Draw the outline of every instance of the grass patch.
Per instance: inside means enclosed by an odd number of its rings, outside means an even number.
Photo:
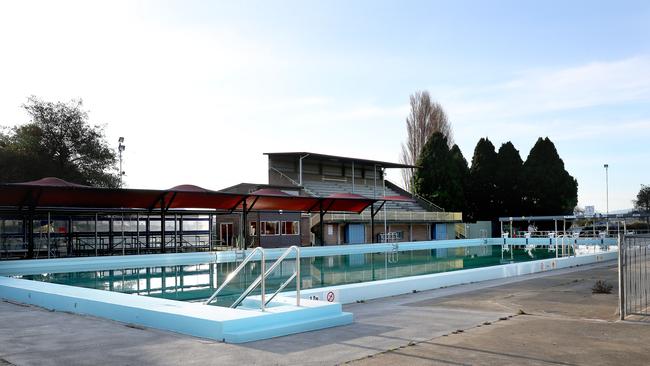
[[[598,280],[594,285],[592,288],[592,293],[597,294],[611,294],[613,287],[612,285],[607,282],[603,280]]]

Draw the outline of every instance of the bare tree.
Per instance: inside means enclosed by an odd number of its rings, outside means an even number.
[[[416,165],[423,147],[426,143],[431,135],[436,132],[441,132],[447,139],[449,146],[453,146],[453,137],[450,123],[441,105],[431,99],[430,94],[426,91],[418,91],[410,96],[410,114],[406,117],[407,137],[407,141],[402,144],[402,152],[400,160],[403,164]],[[402,175],[405,187],[408,191],[412,192],[412,170],[405,167],[402,171]]]

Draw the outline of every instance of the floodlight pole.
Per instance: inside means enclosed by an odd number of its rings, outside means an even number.
[[[123,182],[123,177],[124,173],[122,165],[122,154],[124,150],[125,152],[125,145],[123,144],[124,140],[124,137],[119,137],[118,141],[118,145],[119,165],[119,187],[122,188]]]
[[[607,213],[606,220],[606,236],[610,235],[609,234],[609,214],[608,195],[608,164],[604,164],[605,171],[606,175],[606,215]]]

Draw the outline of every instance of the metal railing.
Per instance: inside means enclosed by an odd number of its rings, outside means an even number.
[[[267,271],[265,278],[274,271],[277,266],[293,251],[296,251],[296,256],[295,269],[292,275],[284,282],[281,285],[266,301],[265,305],[267,304],[278,294],[294,279],[296,279],[296,306],[300,306],[300,292],[301,288],[300,271],[300,248],[297,246],[291,246],[285,251]]]
[[[236,308],[259,286],[261,290],[260,309],[264,311],[267,304],[283,290],[292,280],[296,279],[296,306],[300,306],[300,292],[301,288],[300,277],[300,248],[297,246],[291,246],[284,251],[268,269],[265,269],[265,253],[262,247],[255,248],[238,266],[235,270],[228,275],[226,279],[217,289],[213,294],[204,304],[209,305],[218,295],[232,280],[253,258],[257,252],[261,252],[261,273],[241,294],[230,306],[230,308]],[[295,250],[295,268],[293,274],[279,286],[279,287],[267,300],[266,295],[266,278]]]
[[[407,221],[411,222],[416,221],[428,222],[433,221],[447,222],[454,221],[462,221],[462,213],[458,212],[414,212],[392,211],[381,211],[374,217],[377,222],[384,220],[384,215],[388,221]],[[363,222],[369,222],[371,218],[371,214],[365,211],[360,214],[353,214],[331,213],[324,215],[325,221]]]
[[[648,265],[650,250],[650,235],[643,235],[627,236],[620,235],[619,240],[618,267],[619,273],[619,305],[620,319],[623,320],[630,315],[635,315],[643,317],[650,316],[649,300],[650,288],[650,278],[648,269]]]
[[[287,180],[294,185],[298,187],[301,187],[304,191],[312,196],[317,197],[318,195],[313,192],[303,185],[293,179],[279,170],[273,167],[269,167],[269,171],[270,170],[276,173],[281,177]]]
[[[231,272],[213,294],[204,304],[208,305],[217,298],[218,294],[223,290],[246,265],[252,260],[256,253],[261,253],[261,272],[264,273],[265,259],[265,255],[263,247],[257,247],[237,266],[235,270]],[[262,288],[262,296],[264,296],[264,288]]]

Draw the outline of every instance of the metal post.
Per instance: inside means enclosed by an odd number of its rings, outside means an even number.
[[[125,239],[124,217],[124,214],[122,212],[121,219],[121,233],[122,251],[122,255],[125,255],[125,248],[126,244]]]
[[[34,256],[34,247],[33,222],[33,214],[30,212],[27,217],[28,223],[27,221],[27,226],[28,250],[27,257],[29,258],[33,258]]]
[[[298,307],[300,306],[301,292],[301,273],[300,269],[301,265],[301,261],[300,248],[296,246],[296,306]]]
[[[555,241],[555,246],[556,258],[560,257],[559,256],[558,249],[558,241],[557,234],[558,236],[557,229],[557,221],[558,220],[554,219],[554,227],[555,233],[554,237]]]
[[[177,237],[177,214],[174,214],[174,248],[176,253],[178,252]]]
[[[352,193],[356,192],[355,191],[355,168],[354,161],[352,161]]]
[[[247,232],[246,228],[247,224],[247,203],[245,198],[242,203],[242,207],[241,226],[241,237],[244,242],[243,245],[245,251],[248,247]],[[302,172],[301,175],[302,177]]]
[[[150,227],[150,216],[148,213],[145,220],[145,246],[147,250],[147,252],[150,248],[150,238],[151,234]]]
[[[324,230],[324,212],[322,206],[322,201],[321,201],[319,209],[320,223],[320,231],[321,241],[320,245],[323,246],[325,245]]]
[[[183,214],[179,215],[179,219],[178,223],[179,227],[178,233],[179,237],[179,245],[182,251],[183,247],[183,229],[184,231],[183,224]]]
[[[139,213],[136,213],[136,232],[137,250],[137,254],[140,254],[140,237],[139,224],[140,220]]]
[[[110,255],[113,255],[114,243],[114,237],[113,233],[114,229],[114,219],[112,215],[110,216],[109,217],[109,251]]]
[[[606,237],[609,236],[609,214],[608,195],[608,164],[604,164],[604,166],[606,174],[606,215],[607,213],[606,222]]]
[[[372,203],[371,206],[371,238],[370,242],[373,243],[375,242],[375,233],[374,214],[374,203]]]
[[[47,257],[49,258],[52,256],[50,255],[51,249],[51,244],[50,239],[51,239],[50,235],[51,229],[51,219],[50,212],[48,212],[47,215],[47,223],[48,221],[47,227],[46,225],[48,231],[47,232]]]
[[[160,252],[165,254],[166,250],[166,223],[166,219],[164,211],[162,212],[161,213],[161,220],[160,218],[161,224],[161,235]]]
[[[624,274],[623,270],[624,262],[624,247],[623,249],[625,239],[624,235],[619,234],[618,239],[618,273],[619,295],[619,310],[620,320],[624,320],[625,316],[625,299]]]
[[[384,241],[382,242],[386,242],[387,234],[387,208],[385,203],[383,206],[384,224]],[[381,169],[382,175],[383,194],[384,198],[386,195],[385,174],[385,170],[382,166],[382,171]]]
[[[95,246],[95,256],[98,256],[98,244],[99,246],[98,239],[98,215],[96,212],[95,217],[94,228]]]
[[[211,252],[212,248],[212,244],[213,228],[213,218],[212,214],[209,214],[208,217],[209,221],[208,228],[209,233],[208,234],[208,248]]]
[[[265,254],[264,250],[261,250],[261,267],[260,265],[261,270],[261,274],[262,278],[261,283],[261,311],[265,311],[266,300],[265,299],[265,289],[266,271],[265,258]]]

